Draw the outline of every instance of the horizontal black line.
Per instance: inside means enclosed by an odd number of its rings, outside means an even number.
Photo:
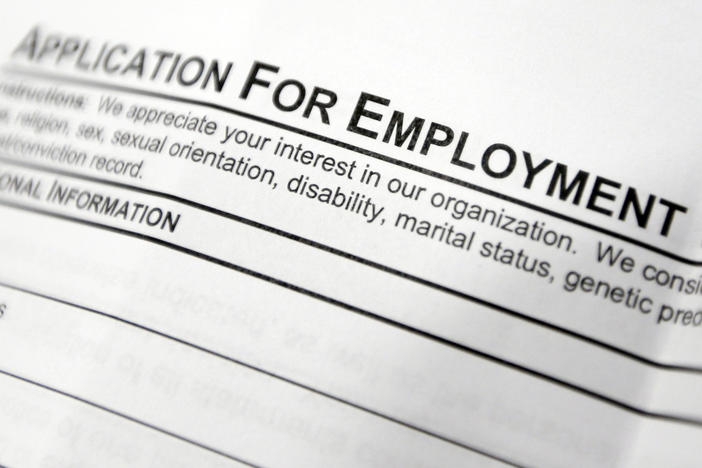
[[[77,401],[103,411],[148,428],[213,453],[234,461],[256,468],[260,468],[261,465],[254,464],[244,459],[217,449],[163,428],[105,406],[40,382],[13,373],[6,370],[0,369],[0,374],[7,376]]]
[[[180,344],[193,349],[238,365],[316,394],[412,430],[422,434],[479,454],[515,467],[521,466],[513,462],[480,449],[421,427],[334,395],[274,372],[213,350],[167,333],[118,316],[79,304],[0,281],[1,286],[66,305],[122,323]]]
[[[110,180],[30,163],[0,156],[0,162],[30,169],[120,188],[173,201],[231,220],[289,239],[396,276],[481,305],[519,320],[540,326],[644,364],[658,368],[694,373],[702,373],[702,367],[658,362],[648,357],[572,330],[475,296],[379,263],[277,228],[179,196]]]
[[[247,268],[162,239],[124,229],[16,203],[0,200],[0,205],[62,220],[109,231],[142,240],[233,270],[296,292],[412,334],[462,352],[473,355],[516,371],[545,381],[626,411],[642,416],[694,426],[702,428],[702,419],[678,415],[652,412],[572,383],[557,377],[535,370],[452,340],[428,332],[319,293]]]
[[[209,108],[227,113],[295,133],[341,148],[441,180],[517,205],[542,213],[567,222],[598,232],[688,265],[702,266],[702,260],[691,259],[634,238],[619,233],[505,194],[438,172],[373,151],[323,135],[237,109],[210,102],[131,87],[34,70],[30,70],[5,64],[2,69],[7,72],[22,75],[115,91],[134,94]]]

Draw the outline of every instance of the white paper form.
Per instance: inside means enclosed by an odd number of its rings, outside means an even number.
[[[370,467],[561,466],[699,466],[702,435],[702,230],[698,126],[702,119],[699,8],[693,3],[596,2],[582,5],[542,2],[335,5],[221,2],[105,4],[26,2],[6,7],[0,23],[0,466],[366,466]]]

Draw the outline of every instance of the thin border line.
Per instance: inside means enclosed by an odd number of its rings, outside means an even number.
[[[200,448],[210,452],[254,468],[261,468],[261,465],[257,465],[237,456],[222,451],[183,436],[168,430],[105,406],[59,389],[5,370],[0,368],[0,374],[7,376],[69,398],[103,411],[140,425]]]
[[[149,242],[253,277],[344,309],[354,313],[465,353],[473,355],[532,377],[538,378],[607,404],[638,415],[702,428],[702,419],[648,411],[619,400],[579,386],[567,381],[490,354],[471,347],[408,325],[330,297],[247,268],[235,264],[158,238],[116,227],[52,212],[11,202],[0,200],[0,205],[62,220],[109,231]]]
[[[528,202],[492,190],[448,175],[434,171],[373,151],[332,138],[270,119],[219,104],[131,87],[106,83],[99,81],[65,76],[58,74],[26,69],[6,64],[1,67],[6,72],[16,74],[115,91],[134,94],[188,104],[206,107],[217,110],[298,134],[391,164],[485,194],[492,197],[548,215],[556,218],[615,238],[669,258],[679,262],[694,266],[702,266],[702,260],[694,260],[636,239]]]
[[[521,466],[509,460],[443,435],[431,431],[345,399],[323,391],[311,386],[238,359],[153,328],[123,318],[118,316],[82,305],[0,281],[0,286],[72,307],[100,316],[114,320],[121,323],[210,355],[297,387],[385,420],[422,434],[431,437],[458,447],[519,468]]]
[[[476,303],[512,317],[565,335],[636,361],[642,364],[658,368],[691,373],[702,373],[702,367],[688,365],[672,364],[658,362],[652,359],[606,342],[549,322],[466,293],[373,261],[332,247],[247,218],[187,199],[170,194],[123,183],[20,161],[0,156],[0,162],[30,169],[106,185],[149,195],[173,201],[280,236],[373,268],[445,293]]]

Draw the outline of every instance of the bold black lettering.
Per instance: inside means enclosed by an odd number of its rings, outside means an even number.
[[[603,208],[597,205],[597,198],[603,198],[609,200],[615,200],[616,196],[615,195],[602,190],[602,185],[607,185],[618,189],[622,186],[619,182],[613,181],[597,175],[589,198],[586,207],[591,210],[610,216],[614,213],[609,209]]]
[[[217,60],[213,60],[210,64],[209,68],[202,83],[201,89],[205,89],[211,78],[215,78],[214,79],[215,92],[221,92],[225,84],[230,72],[232,67],[232,63],[228,62],[225,68],[223,73],[220,72],[219,64]]]
[[[504,144],[497,143],[492,145],[485,150],[482,158],[481,165],[485,173],[494,178],[504,178],[510,175],[513,171],[516,165],[516,154],[512,148]],[[504,151],[508,156],[509,160],[507,166],[503,171],[499,172],[496,171],[491,168],[489,163],[492,156],[497,151]]]
[[[567,166],[561,163],[556,163],[552,178],[546,195],[553,196],[556,189],[557,184],[559,184],[560,191],[558,196],[560,200],[564,201],[567,200],[571,193],[574,191],[576,192],[572,202],[575,206],[579,204],[586,183],[589,176],[588,172],[580,170],[578,172],[569,184],[567,182]]]
[[[358,100],[351,118],[347,127],[347,131],[359,134],[373,139],[377,139],[378,133],[358,126],[359,121],[361,117],[366,117],[379,122],[382,118],[382,114],[367,110],[365,107],[368,101],[374,102],[384,106],[388,106],[392,102],[388,99],[370,94],[371,93],[362,92]]]
[[[323,123],[328,124],[330,123],[328,112],[328,109],[334,106],[337,101],[337,95],[333,91],[318,87],[315,87],[308,103],[303,113],[303,117],[308,118],[311,114],[312,109],[316,107],[319,109]],[[326,102],[321,102],[318,98],[321,96],[326,96],[329,100]]]
[[[288,79],[281,82],[274,91],[273,96],[273,103],[277,109],[288,112],[296,110],[301,105],[304,100],[306,93],[305,87],[299,80]],[[280,100],[280,95],[285,88],[291,86],[297,89],[297,96],[295,100],[292,104],[288,105],[283,104]]]
[[[533,165],[533,161],[529,152],[523,151],[523,155],[525,162],[527,170],[527,176],[524,183],[524,188],[530,189],[535,176],[540,172],[553,162],[553,161],[549,159],[545,159],[536,166]]]
[[[431,146],[439,146],[443,147],[449,145],[453,139],[454,133],[450,127],[434,122],[432,122],[426,136],[420,152],[423,155],[427,155],[428,151]],[[434,136],[438,130],[444,133],[444,138],[438,139]]]
[[[247,98],[253,85],[258,85],[268,89],[271,83],[267,81],[258,78],[258,71],[263,70],[270,71],[278,74],[279,67],[256,61],[253,65],[241,91],[239,96],[242,100]]]
[[[404,113],[395,110],[392,115],[385,134],[383,138],[383,142],[388,143],[395,131],[394,145],[400,148],[409,137],[410,141],[407,147],[408,150],[413,151],[422,128],[425,122],[425,119],[417,117],[412,120],[406,130],[403,130],[403,121]]]
[[[660,235],[667,236],[669,232],[676,211],[680,211],[681,213],[685,213],[689,210],[685,207],[669,201],[665,199],[661,198],[658,203],[668,208],[666,213],[664,221],[661,230]]]
[[[656,198],[654,195],[649,195],[645,208],[642,209],[637,193],[635,188],[631,187],[627,190],[618,218],[618,219],[624,221],[626,218],[630,207],[634,207],[634,212],[638,226],[644,228],[647,226]]]

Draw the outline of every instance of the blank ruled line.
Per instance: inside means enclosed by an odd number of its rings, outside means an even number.
[[[446,182],[472,190],[508,203],[514,204],[614,238],[682,263],[695,266],[702,266],[702,260],[695,260],[616,232],[508,195],[460,179],[419,166],[373,151],[323,135],[237,109],[210,102],[131,87],[36,70],[32,70],[5,63],[2,68],[7,73],[26,76],[95,88],[149,97],[213,109],[294,133],[397,166]]]
[[[346,310],[464,353],[469,354],[529,376],[546,381],[579,394],[636,415],[698,427],[702,427],[702,419],[681,415],[648,411],[623,401],[575,384],[562,379],[491,354],[466,345],[422,330],[325,295],[241,266],[165,240],[120,228],[36,208],[17,203],[0,200],[0,205],[103,230],[142,240],[239,272]]]
[[[440,434],[367,407],[361,405],[282,375],[238,359],[164,332],[123,318],[118,316],[76,303],[21,287],[2,282],[0,282],[1,286],[65,305],[106,318],[114,320],[122,324],[130,326],[166,339],[237,365],[316,394],[390,422],[394,423],[422,434],[479,454],[515,467],[522,467],[512,461],[452,438]]]
[[[647,366],[663,369],[694,373],[702,373],[702,366],[663,363],[615,345],[547,321],[475,296],[379,263],[268,225],[185,198],[171,194],[124,183],[21,161],[11,158],[0,156],[0,162],[11,165],[114,187],[173,201],[184,205],[265,231],[355,262],[401,278],[486,307],[521,321],[527,322],[550,330],[596,347],[609,351]]]
[[[215,448],[145,421],[127,414],[105,406],[95,402],[67,392],[40,382],[16,374],[0,368],[0,374],[4,375],[37,387],[77,401],[126,420],[153,430],[186,443],[200,448],[207,451],[254,468],[262,468],[261,465],[255,464],[242,458]]]

